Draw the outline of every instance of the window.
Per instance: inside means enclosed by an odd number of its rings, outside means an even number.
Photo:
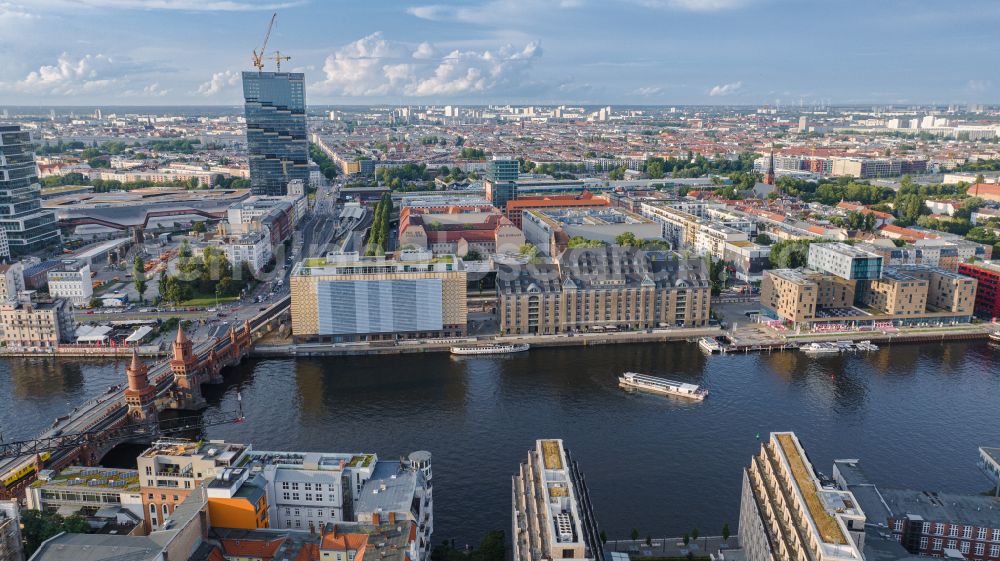
[[[295,526],[296,528],[300,528],[301,526],[301,520],[297,520],[299,519],[295,520]]]
[[[966,541],[962,541],[960,545],[960,551],[965,554],[968,554],[970,550],[970,543]]]
[[[979,528],[977,532],[977,539],[981,540],[985,540],[986,538],[986,528]]]
[[[947,542],[947,548],[951,549],[955,549],[957,545],[956,540],[950,539]]]
[[[299,493],[292,492],[292,500],[297,501],[299,500]]]
[[[926,534],[930,533],[930,524],[929,522],[925,522],[922,524],[922,528],[921,533]]]
[[[283,499],[287,501],[288,500],[290,500],[290,493],[287,492],[283,492]]]
[[[903,528],[903,524],[902,520],[896,520],[894,523],[894,531],[901,532]]]
[[[953,524],[949,526],[949,531],[948,533],[949,537],[957,537],[958,533],[958,526]]]
[[[972,527],[970,526],[964,526],[962,532],[962,537],[967,539],[971,538],[972,532]]]
[[[992,536],[991,540],[994,541],[1000,541],[1000,529],[993,529],[992,534]]]
[[[285,481],[286,482],[282,482],[282,488],[283,490],[287,490],[291,487],[290,486],[289,482]]]
[[[977,543],[975,546],[975,555],[980,556],[984,554],[985,545],[981,543]]]
[[[304,483],[304,490],[309,491],[313,488],[312,487],[311,483],[307,483]]]
[[[990,555],[991,557],[995,557],[1000,556],[1000,546],[996,545],[991,545],[990,548]]]
[[[920,538],[920,549],[923,550],[927,548],[928,544],[928,538],[924,537]]]
[[[312,501],[312,493],[305,493],[305,501]]]
[[[297,482],[292,482],[291,485],[292,490],[299,490],[299,483]]]
[[[934,533],[939,536],[944,535],[944,525],[940,523],[936,523]]]
[[[942,545],[942,540],[939,538],[935,538],[933,541],[933,545],[932,550],[940,550]]]

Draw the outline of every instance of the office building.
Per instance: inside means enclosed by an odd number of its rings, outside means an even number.
[[[649,219],[623,209],[609,208],[607,209],[532,209],[522,215],[522,226],[526,240],[531,243],[544,255],[556,256],[566,249],[571,239],[578,237],[586,240],[614,244],[618,236],[629,232],[639,240],[659,240],[661,231],[660,225]]]
[[[702,259],[687,259],[670,252],[608,246],[601,248],[578,248],[564,251],[555,263],[530,265],[500,263],[497,275],[498,311],[501,334],[553,334],[571,332],[597,332],[648,329],[663,327],[704,327],[709,321],[710,289],[707,267]]]
[[[505,212],[507,216],[518,228],[522,228],[522,217],[524,212],[534,209],[554,210],[611,208],[611,201],[606,197],[592,195],[590,191],[586,189],[578,195],[519,196],[517,200],[508,202]]]
[[[484,183],[486,191],[486,197],[493,206],[503,211],[507,209],[507,202],[518,199],[517,184],[519,172],[519,163],[517,159],[495,157],[489,162]]]
[[[262,529],[270,527],[269,512],[265,481],[263,476],[246,467],[226,467],[215,477],[205,484],[209,515],[213,525],[225,528]]]
[[[29,133],[21,130],[20,125],[0,125],[0,202],[0,229],[5,232],[9,249],[8,254],[20,255],[59,243],[61,238],[53,212],[41,209],[41,186],[38,179],[33,148]]]
[[[153,531],[159,529],[189,495],[205,480],[221,474],[224,468],[239,466],[244,459],[250,447],[245,445],[228,443],[222,441],[194,442],[181,440],[161,439],[141,454],[137,459],[146,530]]]
[[[88,518],[101,519],[112,519],[117,526],[132,528],[143,523],[143,504],[138,472],[130,469],[70,466],[58,471],[42,470],[38,479],[26,489],[27,508],[31,509],[57,513],[64,515],[80,514]]]
[[[20,527],[19,506],[17,500],[0,501],[0,561],[25,561]]]
[[[820,481],[806,453],[793,432],[778,432],[770,435],[743,473],[738,536],[746,561],[864,561],[858,544],[863,540],[866,517],[852,493],[829,486]]]
[[[867,280],[880,279],[882,272],[882,257],[843,243],[834,242],[830,243],[814,243],[809,245],[807,265],[811,269],[835,275],[847,280]]]
[[[578,466],[560,439],[538,439],[512,481],[512,524],[511,533],[513,561],[553,561],[569,559],[592,561],[603,561],[605,557],[587,486]]]
[[[284,196],[289,182],[297,179],[309,184],[309,170],[308,141],[306,127],[304,74],[299,73],[247,71],[242,73],[251,186],[252,193],[256,195]]]
[[[59,344],[73,341],[75,324],[69,300],[56,300],[50,303],[34,302],[26,300],[0,304],[0,332],[8,349],[32,350],[37,349],[54,350]]]
[[[290,279],[292,320],[292,330],[295,340],[330,342],[461,336],[467,332],[466,275],[462,261],[453,255],[434,256],[429,252],[403,250],[397,260],[358,256],[358,252],[330,254],[325,258],[308,259],[293,266]]]
[[[62,261],[59,267],[47,272],[47,278],[48,290],[51,297],[68,299],[75,307],[87,307],[93,295],[93,288],[90,265],[84,262],[72,260]]]
[[[975,314],[981,318],[988,319],[1000,317],[1000,264],[989,262],[973,262],[958,264],[958,273],[978,280],[978,287],[975,297]]]

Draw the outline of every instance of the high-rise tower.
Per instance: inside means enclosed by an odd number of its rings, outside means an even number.
[[[485,187],[487,200],[495,207],[501,210],[506,210],[507,202],[517,199],[517,182],[519,175],[519,161],[512,158],[505,158],[495,157],[489,164],[486,173]]]
[[[308,140],[306,125],[304,73],[248,71],[242,73],[251,186],[252,193],[256,195],[282,196],[287,193],[287,186],[290,181],[300,179],[308,186],[309,176]]]
[[[18,125],[0,125],[0,229],[5,231],[10,252],[16,256],[58,243],[61,238],[53,212],[41,209],[41,190],[30,135]]]

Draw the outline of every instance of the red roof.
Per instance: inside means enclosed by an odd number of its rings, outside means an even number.
[[[968,196],[987,196],[1000,197],[1000,185],[996,184],[977,183],[969,188],[967,192]]]

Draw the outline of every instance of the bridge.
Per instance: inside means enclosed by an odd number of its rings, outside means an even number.
[[[41,469],[59,469],[73,464],[94,465],[117,444],[130,437],[122,431],[135,424],[155,422],[162,410],[198,410],[206,406],[201,390],[201,385],[223,383],[223,369],[240,363],[249,353],[256,339],[275,329],[288,313],[291,297],[287,295],[239,325],[234,325],[224,334],[194,344],[179,325],[169,358],[147,366],[135,354],[127,370],[127,383],[111,387],[108,392],[77,407],[70,413],[57,419],[53,425],[34,440],[0,445],[0,498],[12,498],[22,496],[26,487],[32,483]],[[43,450],[33,443],[44,441],[49,447]],[[149,434],[134,434],[133,438],[141,438]]]

